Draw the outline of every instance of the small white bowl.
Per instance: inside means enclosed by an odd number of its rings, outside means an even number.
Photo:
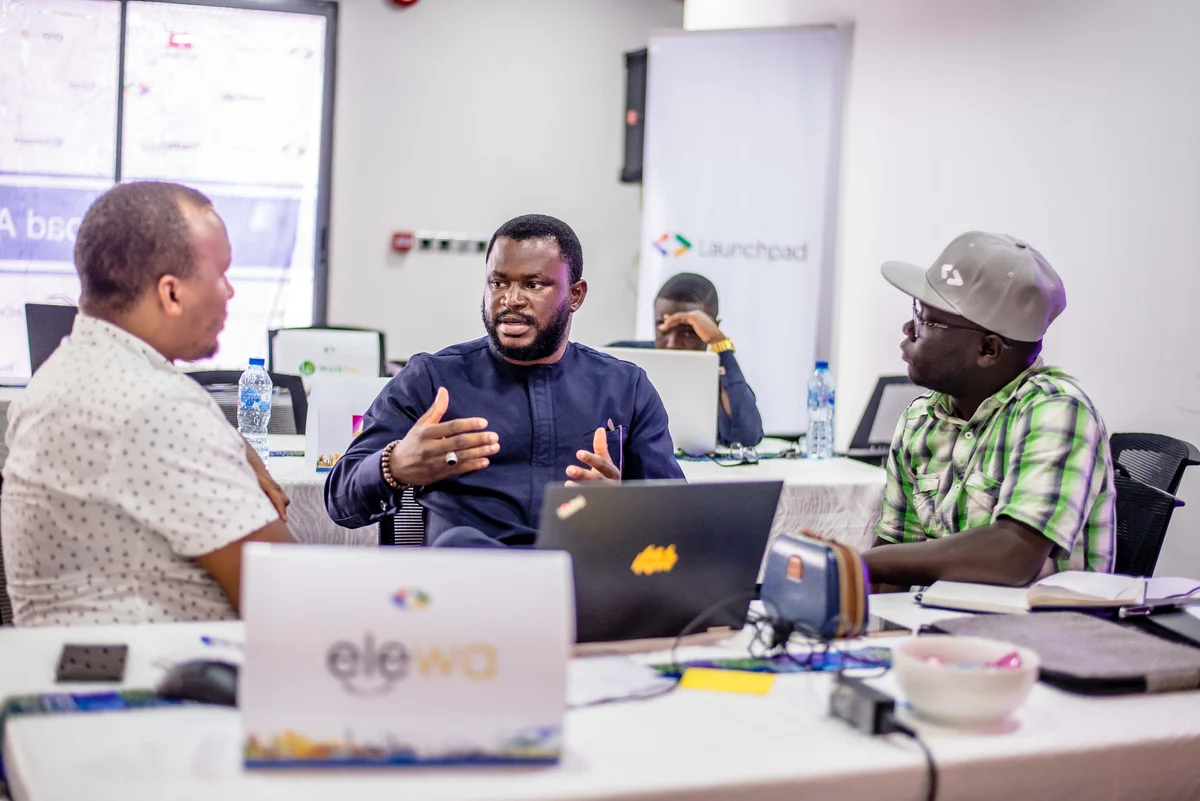
[[[892,667],[901,690],[914,711],[934,721],[957,725],[981,725],[1001,720],[1013,712],[1025,701],[1039,674],[1040,660],[1035,652],[1004,642],[982,638],[945,635],[924,635],[911,638],[893,648]],[[981,667],[965,668],[960,665],[986,665],[1015,651],[1020,655],[1020,667]],[[938,658],[943,664],[927,661],[932,657]]]

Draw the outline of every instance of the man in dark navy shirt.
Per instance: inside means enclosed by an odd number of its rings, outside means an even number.
[[[341,526],[362,527],[393,512],[408,485],[426,511],[426,542],[440,545],[474,540],[481,544],[530,545],[535,538],[545,487],[559,481],[683,478],[669,437],[667,413],[642,369],[568,340],[572,316],[582,305],[587,293],[580,242],[567,224],[546,215],[528,215],[506,222],[493,236],[486,255],[486,286],[481,310],[487,337],[430,354],[416,354],[383,391],[365,415],[363,431],[334,468],[325,486],[326,509]]]

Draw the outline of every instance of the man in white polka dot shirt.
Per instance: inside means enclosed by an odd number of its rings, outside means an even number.
[[[287,498],[205,390],[172,364],[213,356],[233,290],[226,277],[232,254],[224,223],[203,194],[176,184],[140,182],[117,186],[100,197],[87,212],[78,231],[74,258],[81,281],[80,311],[71,334],[36,373],[22,397],[10,406],[0,528],[9,591],[16,625],[64,625],[212,620],[237,616],[242,546],[246,541],[293,542],[285,522]]]

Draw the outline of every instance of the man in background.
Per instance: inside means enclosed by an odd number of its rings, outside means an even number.
[[[875,547],[864,556],[872,581],[886,585],[927,585],[939,579],[1024,586],[1043,574],[1066,569],[1112,572],[1115,549],[1115,499],[1108,436],[1100,416],[1075,379],[1041,361],[1042,337],[1067,304],[1062,280],[1038,251],[1024,241],[1005,235],[969,231],[955,239],[929,269],[897,262],[883,264],[883,277],[913,299],[912,319],[904,324],[901,350],[912,382],[933,390],[915,400],[900,421],[887,462],[887,482]]]
[[[736,358],[734,342],[719,329],[719,301],[716,287],[706,277],[692,273],[680,273],[671,277],[659,290],[654,305],[656,336],[653,346],[659,349],[710,351],[718,354],[720,365],[720,385],[718,427],[718,441],[723,445],[755,446],[763,439],[763,427],[754,392],[746,381]]]
[[[81,283],[80,309],[71,334],[36,372],[22,396],[10,406],[0,525],[8,586],[16,625],[68,625],[215,620],[235,617],[239,600],[242,548],[247,541],[293,542],[283,518],[288,500],[249,446],[228,422],[207,392],[172,363],[214,356],[233,290],[226,277],[232,252],[223,222],[204,194],[170,183],[138,182],[115,186],[94,202],[79,227],[74,256]]]
[[[406,487],[426,510],[426,541],[435,545],[531,545],[535,541],[546,484],[565,481],[683,478],[674,456],[662,402],[641,368],[569,341],[572,318],[586,299],[582,248],[572,228],[551,216],[530,214],[506,222],[493,234],[486,256],[481,314],[487,336],[431,354],[418,354],[392,379],[364,416],[364,429],[333,469],[325,486],[327,512],[340,525],[359,528],[394,512]]]

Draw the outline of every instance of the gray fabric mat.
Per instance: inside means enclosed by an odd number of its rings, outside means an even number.
[[[1104,692],[1103,685],[1110,682],[1114,691],[1135,692],[1158,692],[1200,688],[1200,649],[1168,641],[1139,630],[1091,616],[1073,612],[1040,612],[1014,615],[981,615],[940,621],[935,628],[951,634],[982,637],[1009,642],[1035,651],[1042,660],[1043,679],[1052,680],[1055,676],[1066,677],[1066,682],[1051,681],[1068,687],[1075,680],[1089,686],[1085,691]],[[1145,684],[1140,689],[1129,684]]]

